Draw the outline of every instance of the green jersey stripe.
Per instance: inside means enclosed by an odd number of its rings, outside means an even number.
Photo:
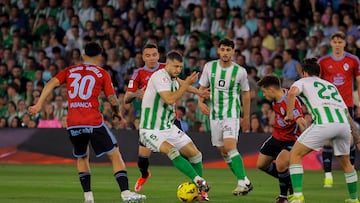
[[[166,129],[165,128],[164,123],[166,116],[166,112],[167,114],[166,109],[168,105],[169,104],[164,104],[163,107],[164,110],[162,111],[161,118],[160,130]]]
[[[233,70],[231,74],[231,79],[229,89],[229,94],[228,92],[229,97],[229,101],[227,113],[227,117],[230,118],[232,117],[232,107],[234,98],[233,95],[234,87],[235,83],[235,79],[239,68],[238,66],[234,66]]]
[[[329,108],[330,107],[324,107],[325,113],[327,117],[329,123],[333,123],[334,121],[334,119]]]
[[[157,116],[156,116],[158,111],[160,99],[161,98],[159,94],[160,93],[156,93],[154,101],[152,114],[151,116],[150,129],[154,129],[156,122]]]
[[[316,109],[313,109],[314,115],[316,115],[315,123],[318,124],[323,124],[321,116],[318,108],[314,108]]]
[[[210,84],[211,90],[211,103],[212,107],[216,106],[215,105],[215,79],[216,73],[217,61],[214,61],[212,65],[211,76],[211,82],[210,80],[211,86]],[[214,108],[213,108],[211,114],[212,114],[212,118],[215,119],[216,115],[214,114],[216,113]]]
[[[219,107],[218,112],[218,118],[221,120],[223,120],[224,102],[224,91],[219,90],[219,94],[218,103]],[[225,80],[226,76],[226,72],[228,72],[224,69],[222,69],[220,75],[220,80],[226,81]],[[225,85],[225,82],[224,83]]]
[[[146,118],[149,118],[150,108],[145,108],[144,113],[144,119],[145,117],[144,121],[143,128],[146,128],[148,124],[148,119]]]
[[[344,119],[342,115],[341,114],[339,109],[336,109],[335,111],[338,119],[340,123],[344,123]]]

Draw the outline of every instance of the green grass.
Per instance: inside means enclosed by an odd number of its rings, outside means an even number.
[[[76,166],[72,165],[9,165],[0,165],[0,202],[13,203],[70,203],[74,202],[78,203],[83,202],[83,195],[76,171]],[[258,170],[247,170],[247,175],[254,184],[254,191],[246,196],[233,196],[231,193],[237,182],[235,178],[228,169],[218,169],[206,168],[203,175],[212,186],[209,196],[211,202],[228,203],[236,202],[249,203],[263,203],[274,202],[279,192],[277,180]],[[152,177],[144,187],[142,193],[147,195],[147,203],[178,203],[176,196],[176,189],[179,184],[184,181],[188,181],[188,179],[173,167],[165,167],[151,166]],[[306,199],[306,203],[337,203],[344,202],[348,195],[344,178],[342,171],[334,171],[334,187],[330,189],[326,189],[322,188],[323,178],[323,173],[319,171],[305,171],[304,182],[304,192]],[[101,203],[120,202],[120,195],[118,187],[112,175],[112,170],[110,166],[98,166],[92,166],[92,188],[96,203]],[[132,189],[135,181],[139,173],[136,167],[128,167],[128,171],[130,188]]]

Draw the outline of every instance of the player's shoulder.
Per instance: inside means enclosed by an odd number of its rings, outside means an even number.
[[[345,52],[344,54],[344,58],[345,57],[351,60],[359,61],[359,58],[355,55],[352,54],[348,52]]]
[[[332,59],[332,55],[331,54],[327,54],[327,55],[320,57],[317,62],[319,63],[323,62],[327,60],[331,60]]]

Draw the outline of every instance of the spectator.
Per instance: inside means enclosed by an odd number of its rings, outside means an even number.
[[[57,117],[54,114],[54,107],[51,103],[47,103],[46,105],[45,103],[45,108],[42,110],[40,119],[37,127],[40,128],[61,128],[61,124]]]
[[[296,60],[294,58],[296,52],[294,50],[288,49],[283,52],[284,67],[283,68],[283,81],[282,86],[286,88],[289,88],[292,84],[294,82],[302,76],[301,66],[299,62]]]
[[[181,128],[183,131],[187,133],[190,130],[189,125],[184,119],[184,117],[186,114],[186,108],[183,106],[177,106],[176,109],[177,120],[180,122]]]
[[[0,128],[7,128],[8,127],[7,120],[5,117],[0,117]]]

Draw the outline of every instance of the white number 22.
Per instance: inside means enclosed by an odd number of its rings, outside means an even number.
[[[69,76],[69,78],[74,78],[74,81],[69,85],[74,88],[73,89],[72,92],[70,89],[68,92],[70,98],[72,99],[76,97],[77,96],[79,96],[81,99],[86,100],[90,98],[95,84],[95,79],[93,76],[89,75],[83,77],[82,78],[80,74],[76,73],[71,73]],[[87,85],[87,89],[86,87]],[[86,89],[86,93],[85,91]]]

